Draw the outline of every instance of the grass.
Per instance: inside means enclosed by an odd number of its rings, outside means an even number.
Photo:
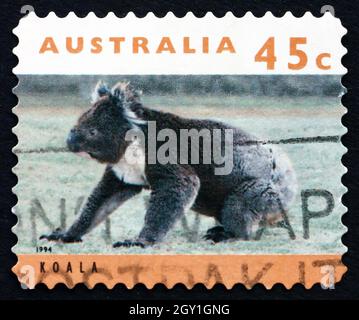
[[[212,245],[200,238],[214,223],[213,219],[201,216],[198,224],[196,214],[189,212],[186,217],[189,228],[183,228],[183,221],[179,221],[163,242],[145,250],[137,248],[125,249],[112,249],[111,242],[134,238],[142,228],[144,217],[144,200],[149,194],[144,192],[118,209],[111,217],[110,238],[105,237],[105,223],[83,238],[84,243],[63,245],[51,244],[54,253],[109,253],[126,254],[130,253],[159,254],[249,254],[332,253],[342,253],[346,250],[340,239],[346,229],[341,222],[341,216],[346,210],[341,204],[341,197],[346,190],[341,184],[341,176],[346,172],[340,161],[346,149],[338,143],[324,143],[320,144],[308,144],[286,145],[282,147],[288,154],[292,161],[298,177],[300,190],[316,188],[329,190],[335,197],[335,207],[329,216],[310,220],[310,240],[303,239],[302,215],[300,193],[290,211],[290,220],[296,234],[297,240],[290,240],[285,229],[275,228],[267,229],[259,241],[240,241]],[[275,139],[308,136],[345,134],[346,129],[341,125],[340,118],[344,111],[337,98],[298,97],[294,98],[243,97],[233,96],[227,97],[167,96],[153,97],[144,97],[145,104],[160,109],[166,110],[188,117],[201,117],[219,119],[241,127],[262,138]],[[39,216],[31,219],[31,203],[33,199],[38,198],[53,226],[60,226],[60,198],[66,199],[66,226],[70,225],[74,218],[74,210],[78,197],[87,196],[100,178],[104,167],[94,162],[81,158],[69,153],[18,154],[19,162],[15,169],[19,181],[14,190],[18,197],[16,212],[19,218],[19,224],[14,229],[19,239],[14,251],[18,253],[35,253],[35,240],[40,234],[52,231]],[[53,95],[36,97],[18,93],[20,103],[16,110],[20,122],[14,130],[20,141],[16,149],[24,150],[63,146],[66,135],[80,114],[88,104],[87,100],[80,97],[68,95]],[[319,199],[310,203],[312,210],[320,210],[324,205]],[[47,245],[47,242],[38,241],[37,245]]]

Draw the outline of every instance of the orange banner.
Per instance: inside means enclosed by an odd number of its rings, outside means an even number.
[[[341,255],[187,255],[35,255],[18,255],[18,262],[13,269],[20,282],[32,289],[37,283],[44,283],[51,289],[58,283],[65,283],[70,289],[78,283],[83,283],[91,289],[98,283],[104,283],[109,289],[118,283],[122,283],[131,288],[138,283],[144,283],[148,289],[159,283],[164,283],[169,289],[178,283],[183,283],[187,288],[191,288],[198,283],[203,283],[208,289],[217,283],[223,283],[228,289],[239,282],[250,288],[259,282],[269,289],[276,283],[282,283],[286,288],[290,288],[297,283],[301,283],[308,289],[316,283],[321,283],[325,286],[331,286],[340,281],[347,268],[341,263]]]

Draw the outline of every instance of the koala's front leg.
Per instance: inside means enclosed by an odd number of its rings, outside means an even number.
[[[107,167],[102,178],[87,200],[87,201],[78,218],[67,231],[57,229],[50,234],[41,236],[40,239],[46,239],[50,241],[73,242],[77,242],[81,241],[82,236],[86,234],[106,218],[111,213],[123,203],[127,200],[140,192],[142,188],[141,186],[129,185],[119,180],[110,167]]]
[[[146,212],[144,226],[137,239],[133,241],[127,240],[123,242],[116,242],[113,247],[123,247],[138,246],[143,247],[161,241],[174,224],[192,205],[197,196],[200,185],[200,180],[190,167],[174,165],[162,166],[160,171],[147,177],[152,180],[151,187],[152,190],[148,207]]]

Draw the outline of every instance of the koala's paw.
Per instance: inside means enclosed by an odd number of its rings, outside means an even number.
[[[131,247],[138,247],[145,248],[146,244],[140,241],[124,240],[126,241],[123,241],[115,242],[113,245],[114,248],[124,247],[128,248]]]
[[[224,228],[221,226],[218,226],[208,229],[206,234],[203,238],[203,239],[212,241],[212,242],[216,243],[227,240],[233,238],[233,236],[230,232],[226,232]]]
[[[65,243],[69,243],[82,242],[82,239],[79,237],[72,237],[65,234],[67,233],[63,231],[59,228],[58,228],[51,233],[47,235],[41,235],[39,239],[41,239],[39,240],[45,239],[49,241],[61,242]]]

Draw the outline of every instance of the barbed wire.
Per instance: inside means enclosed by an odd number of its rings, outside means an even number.
[[[325,142],[334,143],[340,142],[340,137],[339,135],[335,135],[333,136],[324,136],[304,137],[292,138],[276,140],[274,140],[262,141],[258,143],[265,144],[291,144],[310,143],[327,143]]]
[[[332,136],[323,136],[301,137],[284,139],[272,140],[259,140],[245,141],[237,145],[245,145],[243,146],[261,144],[265,145],[270,144],[292,144],[315,143],[336,143],[340,142],[340,135],[334,135]],[[14,149],[14,154],[21,154],[44,153],[64,153],[71,152],[65,147],[47,147],[45,148],[31,149],[25,150],[27,149]]]
[[[47,148],[30,149],[26,150],[20,149],[15,149],[13,150],[15,154],[22,154],[41,153],[64,153],[71,152],[65,147],[45,147]]]

